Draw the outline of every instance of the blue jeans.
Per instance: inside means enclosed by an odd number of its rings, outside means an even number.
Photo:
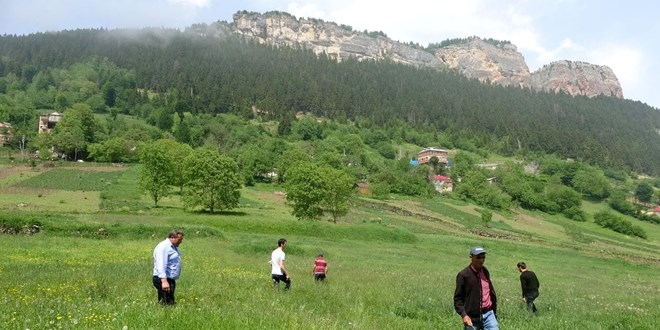
[[[493,311],[489,311],[481,315],[481,320],[473,319],[473,327],[465,326],[465,330],[499,330],[499,325]]]

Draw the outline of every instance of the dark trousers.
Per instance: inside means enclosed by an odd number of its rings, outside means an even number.
[[[314,274],[314,277],[316,281],[324,281],[324,280],[326,277],[327,276],[323,273],[317,273],[319,274]]]
[[[163,291],[162,286],[161,279],[157,276],[153,276],[153,286],[157,289],[158,299],[158,303],[165,305],[171,305],[175,304],[175,297],[174,292],[175,294],[176,280],[168,278],[167,281],[169,284],[170,290],[167,292]]]
[[[534,303],[535,299],[539,297],[539,292],[537,291],[534,291],[530,292],[526,292],[525,295],[526,302],[528,310],[533,313],[537,315],[538,311]]]
[[[285,284],[285,290],[287,290],[290,288],[291,284],[291,280],[284,275],[282,275],[272,274],[273,283],[275,288],[278,289],[279,289],[279,282],[284,282]]]

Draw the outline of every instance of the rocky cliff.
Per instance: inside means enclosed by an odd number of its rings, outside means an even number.
[[[530,73],[528,68],[521,53],[518,52],[516,46],[508,42],[492,41],[485,41],[477,37],[472,37],[458,41],[437,49],[434,56],[449,67],[455,69],[464,76],[486,82],[507,86],[530,87]]]
[[[381,33],[368,33],[353,31],[351,27],[321,20],[297,18],[289,14],[281,12],[270,12],[263,14],[242,11],[234,14],[232,23],[216,23],[212,33],[208,27],[204,33],[224,34],[228,30],[261,43],[266,43],[278,46],[302,46],[318,54],[324,54],[339,61],[351,58],[359,60],[390,61],[418,66],[428,66],[440,69],[452,69],[467,77],[487,83],[556,92],[562,91],[571,95],[580,95],[593,96],[602,94],[623,99],[622,90],[617,78],[610,68],[582,62],[559,61],[546,65],[532,74],[517,47],[509,42],[486,40],[476,37],[461,39],[431,51],[418,46],[398,42],[390,39]],[[199,25],[196,30],[201,33]]]
[[[555,92],[563,91],[571,95],[585,95],[590,97],[599,95],[601,94],[618,98],[623,98],[622,90],[617,78],[613,71],[608,66],[600,66],[582,62],[574,62],[573,61],[557,61],[544,66],[531,74],[531,82],[534,89]]]
[[[432,54],[423,50],[410,47],[382,36],[371,36],[362,32],[353,31],[350,27],[314,19],[297,19],[289,14],[278,12],[271,12],[263,14],[242,12],[234,14],[232,26],[236,33],[252,38],[261,43],[268,43],[277,46],[290,46],[301,45],[318,54],[324,54],[339,61],[349,58],[354,58],[358,60],[374,60],[378,61],[387,59],[413,65],[443,66]]]

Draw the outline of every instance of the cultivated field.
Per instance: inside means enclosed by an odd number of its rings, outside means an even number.
[[[453,311],[454,275],[468,264],[468,248],[481,243],[489,252],[486,265],[490,270],[499,299],[498,316],[502,329],[657,329],[660,325],[660,226],[629,219],[647,231],[648,241],[625,236],[597,227],[593,222],[577,223],[558,216],[522,212],[495,214],[489,229],[483,226],[476,206],[448,198],[412,200],[396,197],[386,202],[357,198],[351,212],[336,225],[326,221],[304,222],[292,218],[277,185],[261,185],[242,190],[241,208],[220,214],[189,213],[182,210],[176,194],[159,202],[160,208],[151,208],[152,202],[137,191],[135,167],[107,168],[77,165],[73,167],[35,168],[0,164],[0,227],[25,227],[20,234],[1,234],[3,259],[0,265],[0,329],[429,329],[462,329],[459,316]],[[156,302],[156,291],[151,285],[152,249],[173,228],[182,228],[187,234],[180,248],[183,254],[183,273],[177,284],[177,307],[160,307]],[[287,262],[294,283],[290,292],[275,292],[270,281],[269,256],[279,237],[288,238]],[[516,263],[524,260],[541,280],[540,315],[532,318],[523,307]],[[330,264],[327,283],[315,284],[311,275],[313,258],[322,250]],[[34,223],[40,225],[39,233],[26,234]],[[590,214],[598,205],[584,204]]]

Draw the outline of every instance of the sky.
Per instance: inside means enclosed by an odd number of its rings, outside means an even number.
[[[0,0],[0,34],[24,35],[32,33],[90,28],[125,28],[160,27],[184,29],[192,24],[222,21],[232,22],[232,14],[242,10],[263,13],[274,10],[286,12],[299,18],[314,18],[352,26],[354,30],[382,31],[391,39],[403,42],[414,42],[423,46],[448,39],[474,36],[511,41],[523,56],[531,72],[556,60],[580,61],[611,67],[622,87],[624,98],[643,102],[660,110],[660,21],[656,18],[660,10],[660,1],[630,0],[624,2],[611,0],[393,0],[297,0],[104,0]]]

